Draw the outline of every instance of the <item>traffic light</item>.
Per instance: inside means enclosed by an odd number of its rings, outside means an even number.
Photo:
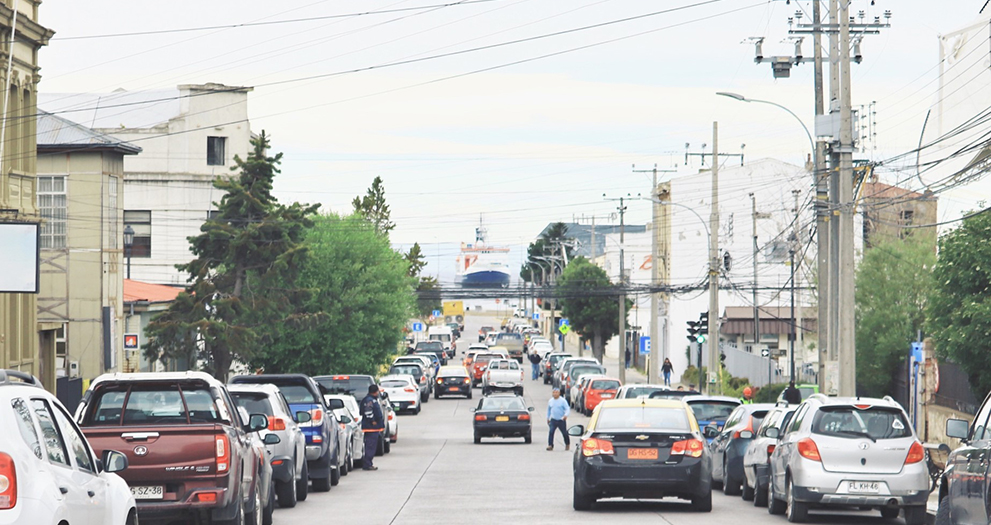
[[[707,338],[708,330],[708,312],[704,312],[700,314],[699,322],[698,320],[697,325],[698,327],[696,341],[700,344],[705,342]]]
[[[688,329],[687,327],[688,332],[687,339],[693,343],[698,341],[699,334],[700,328],[700,323],[696,321],[687,321]]]

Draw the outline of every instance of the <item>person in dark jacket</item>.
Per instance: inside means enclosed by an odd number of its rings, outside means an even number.
[[[530,353],[528,358],[531,364],[532,368],[532,379],[537,380],[539,376],[539,365],[541,361],[541,358],[538,353],[535,351]]]
[[[364,447],[363,470],[370,471],[378,470],[373,464],[373,459],[378,449],[378,444],[385,429],[385,422],[379,399],[379,386],[373,383],[368,389],[368,394],[361,400],[359,409],[362,417],[362,428],[364,435]]]
[[[661,371],[663,375],[664,381],[664,386],[671,386],[670,378],[673,371],[673,365],[670,361],[669,358],[665,358],[661,368]]]
[[[788,387],[784,390],[783,394],[783,398],[787,403],[792,404],[800,404],[802,400],[801,392],[795,387],[795,382],[790,380]]]

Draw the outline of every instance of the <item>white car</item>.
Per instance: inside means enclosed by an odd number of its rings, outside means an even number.
[[[107,450],[101,458],[96,457],[88,442],[69,414],[55,396],[43,389],[39,380],[26,373],[12,370],[0,370],[0,428],[5,429],[0,434],[0,525],[70,523],[74,525],[137,525],[137,512],[134,498],[126,482],[114,473],[127,469],[127,458],[119,452]]]
[[[404,374],[384,375],[379,381],[380,388],[387,393],[388,397],[393,408],[397,413],[403,411],[408,411],[418,415],[421,409],[420,392],[419,387],[414,381],[412,376]]]
[[[430,382],[432,382],[435,378],[436,370],[431,359],[422,355],[416,355],[400,356],[394,360],[393,365],[406,364],[411,363],[420,365],[426,373]]]
[[[326,405],[333,410],[345,435],[342,443],[346,443],[346,459],[345,464],[348,470],[353,470],[359,463],[364,455],[364,438],[360,420],[358,404],[352,395],[324,394]]]

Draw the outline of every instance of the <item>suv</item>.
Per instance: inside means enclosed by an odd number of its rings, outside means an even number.
[[[306,438],[306,453],[308,477],[312,481],[314,491],[326,492],[339,483],[343,461],[336,418],[326,407],[320,387],[312,378],[303,374],[262,374],[236,376],[230,380],[230,384],[262,384],[269,383],[277,386],[287,401],[293,413],[306,412],[310,413],[310,421],[298,423]]]
[[[901,406],[891,398],[831,397],[814,393],[800,405],[771,456],[768,509],[771,514],[786,513],[790,522],[805,521],[810,507],[849,506],[877,508],[885,519],[895,518],[903,509],[907,525],[921,525],[926,518],[926,506],[929,493],[929,478],[924,449]]]
[[[960,419],[949,419],[946,423],[945,430],[946,436],[961,439],[961,445],[950,453],[946,461],[947,466],[942,475],[939,486],[939,505],[935,520],[935,525],[948,525],[958,523],[988,523],[989,514],[986,504],[989,492],[987,463],[988,452],[991,447],[991,431],[988,427],[991,413],[991,394],[984,401],[972,422]]]
[[[26,373],[13,370],[0,370],[0,427],[5,430],[0,436],[0,523],[64,523],[70,519],[96,524],[131,525],[138,524],[135,500],[126,483],[116,473],[128,468],[127,458],[119,452],[108,450],[97,456],[56,397],[42,388],[38,379]]]
[[[250,433],[265,429],[269,423],[265,414],[254,414],[245,419],[236,407],[223,384],[211,376],[201,372],[176,372],[172,373],[122,373],[104,374],[94,379],[76,410],[76,419],[97,452],[121,448],[127,456],[130,466],[123,476],[136,500],[140,518],[192,521],[254,521],[263,511],[267,494],[261,486],[265,460]]]

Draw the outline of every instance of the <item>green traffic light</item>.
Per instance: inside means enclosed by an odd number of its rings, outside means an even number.
[[[706,340],[706,338],[705,334],[699,334],[697,338],[697,342],[700,343],[704,343]]]

